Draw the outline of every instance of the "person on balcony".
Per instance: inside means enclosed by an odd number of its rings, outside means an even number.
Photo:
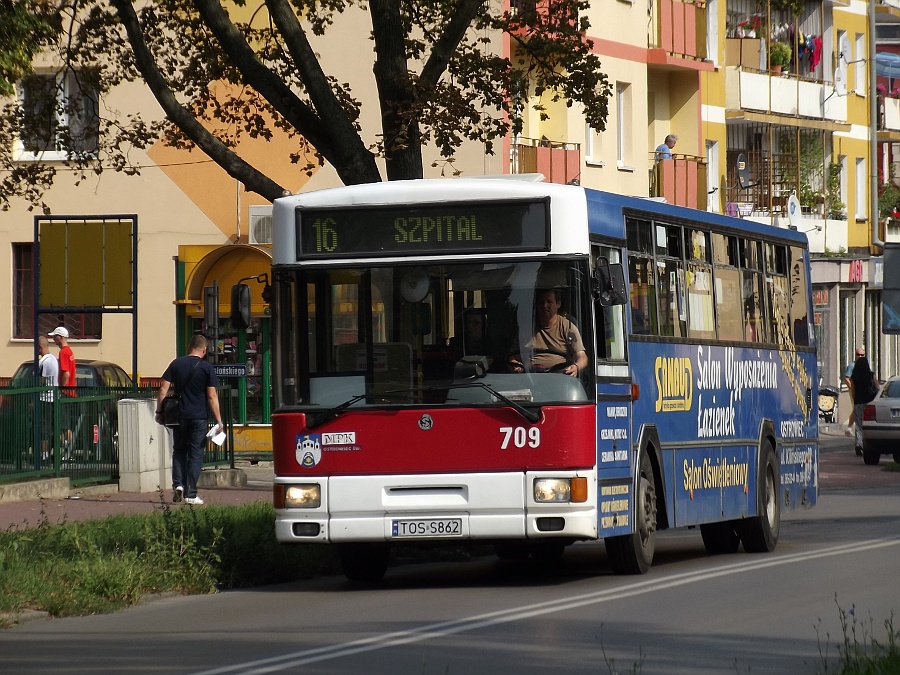
[[[656,153],[656,162],[665,159],[672,159],[672,151],[678,139],[678,136],[673,134],[668,134],[663,143],[658,146],[655,151]]]

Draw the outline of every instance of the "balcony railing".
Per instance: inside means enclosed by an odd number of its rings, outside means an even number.
[[[511,158],[510,171],[515,174],[534,173],[540,173],[544,175],[547,182],[562,184],[578,184],[580,180],[581,163],[580,144],[550,141],[546,139],[534,139],[520,138],[511,146]]]
[[[847,124],[847,96],[834,96],[832,83],[806,81],[793,76],[774,75],[763,72],[755,72],[736,66],[727,66],[726,71],[726,110],[746,110],[777,114],[792,117],[833,122],[839,124]]]
[[[667,203],[703,210],[707,209],[707,165],[704,158],[686,155],[673,155],[673,159],[666,159],[654,162],[650,171],[650,196],[664,198]]]
[[[707,30],[706,5],[705,0],[657,0],[651,17],[649,41],[651,49],[660,49],[667,53],[690,59],[703,60],[707,58],[706,47]]]

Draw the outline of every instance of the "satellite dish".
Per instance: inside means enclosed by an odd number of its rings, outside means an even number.
[[[843,33],[840,37],[838,42],[839,60],[839,65],[847,65],[851,63],[852,57],[850,43],[849,39],[846,33]]]
[[[750,170],[745,153],[739,153],[736,160],[736,168],[739,186],[742,190],[752,186],[750,184]]]
[[[788,197],[787,204],[787,211],[789,224],[790,228],[795,230],[798,229],[801,219],[801,205],[796,195],[792,194]]]
[[[847,96],[847,80],[846,65],[841,58],[834,72],[834,90],[838,96]]]

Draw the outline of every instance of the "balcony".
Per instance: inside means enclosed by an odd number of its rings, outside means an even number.
[[[543,174],[547,182],[562,184],[578,184],[580,180],[581,163],[580,144],[551,141],[544,139],[520,138],[511,147],[510,172],[514,174],[539,173]]]
[[[656,11],[651,12],[648,40],[649,45],[648,64],[683,68],[712,69],[712,63],[703,63],[708,57],[706,49],[707,33],[706,25],[707,21],[706,2],[702,0],[656,0]]]
[[[740,66],[726,66],[726,118],[744,118],[750,121],[770,122],[812,128],[846,131],[850,129],[847,119],[847,97],[835,94],[831,83],[804,80],[792,75],[777,75],[745,69]],[[779,117],[767,118],[768,114]]]
[[[879,141],[887,141],[896,142],[900,141],[900,99],[890,97],[878,96],[878,109],[879,113],[878,122],[878,135]]]
[[[666,159],[655,162],[650,170],[650,188],[649,193],[651,197],[664,198],[667,203],[696,209],[707,210],[707,165],[704,158],[686,155],[673,155],[673,159]]]

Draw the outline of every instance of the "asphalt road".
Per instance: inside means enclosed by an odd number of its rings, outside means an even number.
[[[784,516],[778,549],[772,554],[707,556],[697,529],[661,533],[653,569],[643,577],[621,577],[610,574],[601,543],[570,546],[561,565],[549,568],[486,557],[463,562],[396,565],[390,568],[383,584],[372,589],[355,586],[336,576],[292,584],[205,596],[164,598],[114,615],[31,622],[0,633],[0,673],[169,673],[204,675],[280,673],[454,674],[459,673],[707,673],[825,673],[824,660],[836,658],[843,641],[842,616],[861,642],[885,638],[883,623],[900,604],[900,585],[896,581],[896,562],[900,556],[900,475],[866,466],[853,454],[851,441],[839,437],[823,441],[820,469],[821,493],[816,508]]]

